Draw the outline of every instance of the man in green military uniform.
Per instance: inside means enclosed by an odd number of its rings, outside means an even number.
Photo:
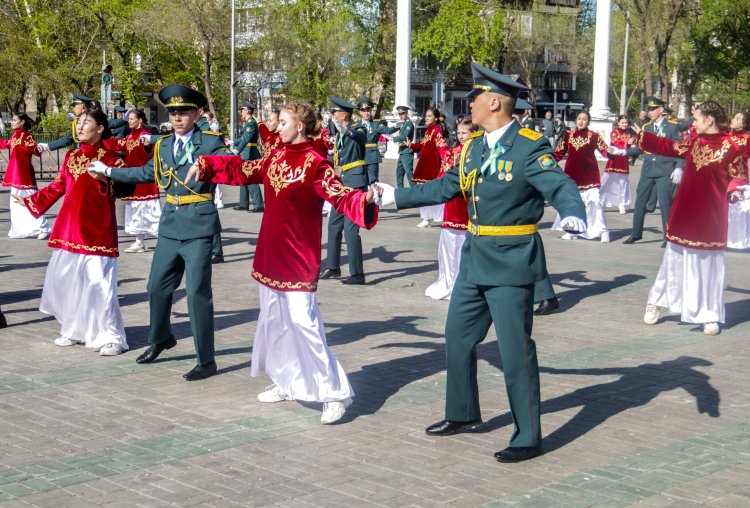
[[[382,134],[391,134],[399,130],[398,126],[392,128],[372,120],[372,109],[374,105],[370,99],[363,99],[358,102],[357,106],[362,117],[362,124],[366,130],[367,134],[367,138],[365,146],[365,165],[368,178],[369,184],[373,184],[379,180],[379,165],[382,161],[382,157],[378,148],[378,140]]]
[[[408,113],[410,109],[408,106],[397,106],[400,127],[397,135],[392,137],[392,141],[398,144],[399,148],[399,156],[396,169],[396,182],[397,188],[404,188],[404,175],[406,175],[410,187],[414,186],[412,177],[413,173],[414,152],[409,148],[409,144],[413,141],[415,129],[413,122],[409,118]]]
[[[351,116],[356,105],[334,96],[330,96],[332,117],[332,123],[336,131],[334,141],[334,167],[340,174],[341,181],[345,186],[366,191],[368,187],[368,177],[365,167],[365,147],[367,136],[364,125],[352,123]],[[349,277],[341,283],[360,285],[365,283],[361,239],[358,226],[335,209],[331,209],[329,217],[327,253],[324,270],[321,275],[322,280],[341,276],[340,264],[341,254],[342,233],[346,240],[349,265]]]
[[[118,105],[114,107],[115,114],[115,118],[109,121],[108,125],[112,133],[112,138],[125,138],[131,131],[126,116],[129,109]]]
[[[633,226],[631,234],[623,243],[631,245],[642,238],[645,216],[652,193],[656,191],[662,218],[663,231],[665,231],[667,221],[671,208],[675,187],[681,181],[683,161],[679,159],[646,153],[643,156],[643,164],[639,181],[637,185],[633,219]],[[646,105],[650,121],[643,125],[643,129],[656,135],[677,141],[681,140],[679,124],[674,121],[668,121],[662,117],[665,104],[662,100],[654,97],[649,97]],[[631,156],[642,153],[635,146],[625,150],[612,148],[611,152]]]
[[[533,314],[534,283],[547,276],[542,240],[537,232],[546,199],[559,211],[564,229],[574,231],[585,231],[585,208],[575,183],[565,175],[552,157],[550,144],[541,134],[522,127],[511,118],[518,92],[527,88],[508,77],[472,63],[474,87],[469,95],[473,122],[485,129],[472,135],[463,147],[456,167],[442,178],[408,189],[396,189],[380,183],[383,205],[393,202],[400,208],[439,204],[462,194],[468,197],[469,224],[458,276],[451,296],[446,326],[447,372],[445,419],[427,428],[426,434],[443,437],[482,423],[479,402],[476,346],[483,341],[494,321],[514,429],[509,446],[494,455],[499,462],[518,462],[541,455],[540,402],[539,376],[535,343],[531,338]]]
[[[261,158],[258,146],[258,140],[259,136],[257,120],[252,116],[256,107],[249,102],[245,100],[240,112],[243,122],[242,134],[236,143],[235,149],[236,153],[246,160],[256,160]],[[259,183],[246,186],[240,187],[240,195],[239,204],[232,209],[237,210],[243,210],[253,212],[262,212],[264,209],[264,201]]]
[[[78,119],[83,114],[89,111],[94,103],[93,99],[81,94],[74,94],[72,96],[71,106],[74,117],[71,123],[71,128],[66,135],[61,138],[52,141],[48,143],[39,143],[38,145],[42,152],[51,151],[78,145],[78,140],[76,134],[76,128]]]
[[[203,379],[215,374],[217,368],[214,359],[214,319],[211,283],[212,273],[211,259],[212,239],[220,230],[218,213],[213,200],[214,184],[199,182],[183,183],[188,170],[198,156],[229,154],[220,135],[202,131],[195,126],[200,115],[198,111],[207,101],[199,91],[179,85],[168,85],[159,92],[159,97],[166,107],[174,130],[173,134],[160,138],[155,145],[153,158],[145,166],[138,168],[109,168],[96,161],[88,169],[101,180],[105,176],[119,182],[132,183],[156,182],[166,193],[167,203],[163,210],[159,227],[159,236],[152,262],[148,285],[150,312],[149,348],[135,361],[139,363],[151,363],[164,351],[176,345],[176,340],[171,331],[170,319],[173,295],[185,273],[190,323],[197,355],[197,365],[182,377],[190,381]]]

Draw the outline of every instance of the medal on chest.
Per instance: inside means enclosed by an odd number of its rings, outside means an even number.
[[[513,161],[499,160],[497,167],[498,179],[501,181],[511,182],[513,180],[513,176],[511,173],[513,165]]]

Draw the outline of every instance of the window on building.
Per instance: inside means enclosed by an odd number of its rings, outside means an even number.
[[[470,114],[469,103],[469,99],[463,98],[454,98],[452,101],[452,113],[454,117],[460,115],[466,115]]]

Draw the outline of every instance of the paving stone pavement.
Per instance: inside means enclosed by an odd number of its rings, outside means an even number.
[[[255,397],[270,382],[248,376],[258,309],[258,290],[249,273],[261,215],[230,210],[238,198],[237,188],[224,187],[226,207],[221,212],[226,263],[213,268],[218,376],[191,384],[180,377],[195,364],[184,287],[176,292],[172,318],[179,343],[152,365],[136,365],[135,358],[145,346],[148,326],[147,277],[153,251],[119,257],[119,296],[131,351],[108,359],[82,347],[60,348],[51,343],[60,330],[54,319],[37,311],[50,249],[38,240],[11,240],[6,237],[9,224],[7,188],[0,194],[0,302],[11,327],[0,331],[0,506],[441,506],[750,506],[750,397],[747,385],[750,333],[750,274],[748,253],[727,252],[726,323],[719,337],[705,337],[700,328],[671,317],[655,327],[642,324],[646,296],[661,261],[658,214],[648,215],[645,241],[628,247],[620,242],[628,235],[633,214],[606,213],[614,242],[565,241],[549,230],[555,211],[547,209],[542,225],[548,263],[563,310],[534,322],[541,372],[545,455],[526,464],[498,464],[491,454],[506,446],[512,429],[494,331],[479,347],[479,372],[484,424],[475,432],[444,438],[427,437],[423,429],[444,416],[444,322],[448,304],[427,299],[423,291],[436,277],[439,228],[417,229],[418,211],[383,210],[377,228],[363,234],[367,286],[350,288],[335,281],[321,281],[318,295],[330,345],[348,373],[357,396],[341,425],[320,426],[320,406],[289,402],[262,406]],[[394,163],[387,160],[381,170],[386,181],[393,181]],[[122,233],[119,244],[125,248],[133,239]],[[630,179],[637,183],[638,167]]]

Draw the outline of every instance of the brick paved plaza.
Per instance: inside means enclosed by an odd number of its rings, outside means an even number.
[[[512,428],[494,333],[480,347],[479,374],[484,423],[476,432],[441,438],[426,437],[424,427],[444,417],[444,322],[448,304],[423,297],[424,290],[437,276],[438,228],[417,229],[418,211],[383,210],[377,228],[363,234],[367,286],[350,288],[335,281],[321,281],[318,296],[331,347],[348,373],[358,397],[340,425],[320,426],[320,407],[288,402],[263,406],[255,396],[269,384],[268,378],[250,378],[249,369],[258,309],[258,288],[249,273],[261,216],[230,210],[238,198],[237,188],[224,187],[227,206],[221,212],[226,263],[213,269],[218,376],[191,384],[181,378],[195,363],[184,288],[176,292],[172,318],[179,345],[148,366],[134,363],[146,343],[148,320],[146,284],[152,253],[121,255],[119,265],[119,296],[131,351],[108,359],[82,347],[59,348],[52,343],[60,331],[56,320],[37,311],[50,249],[39,240],[9,240],[8,190],[0,191],[0,302],[11,327],[0,331],[0,506],[428,506],[750,506],[750,391],[747,377],[750,345],[750,253],[727,252],[726,322],[719,337],[704,336],[701,327],[680,323],[675,316],[654,327],[642,324],[647,293],[661,261],[658,213],[647,216],[645,240],[629,247],[621,243],[628,233],[633,214],[606,213],[614,242],[564,241],[549,229],[555,212],[548,208],[542,225],[548,263],[564,312],[535,319],[534,332],[541,367],[544,456],[522,464],[498,464],[491,455],[506,446]],[[388,160],[381,169],[385,181],[393,181],[394,163]],[[122,235],[121,250],[133,240]]]

